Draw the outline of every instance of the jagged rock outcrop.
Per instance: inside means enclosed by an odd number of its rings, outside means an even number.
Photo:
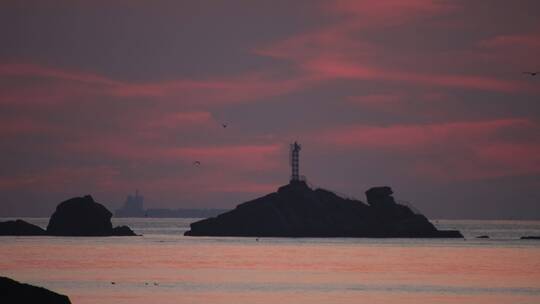
[[[381,187],[374,187],[365,192],[367,201],[370,206],[383,208],[386,207],[393,207],[396,203],[392,196],[393,192],[390,187],[386,186]]]
[[[29,223],[19,219],[18,220],[12,221],[0,222],[0,235],[26,236],[30,236],[45,235],[46,231],[40,227]]]
[[[190,236],[241,236],[264,237],[392,237],[459,238],[463,237],[459,231],[439,231],[423,215],[414,213],[410,208],[396,203],[391,195],[393,191],[388,187],[372,188],[366,192],[369,205],[357,200],[342,198],[327,190],[309,188],[305,182],[296,181],[281,187],[275,192],[254,200],[238,205],[235,209],[212,218],[205,219],[191,224],[191,229],[184,234]]]
[[[67,296],[59,294],[41,287],[34,286],[27,284],[21,283],[6,277],[0,277],[0,303],[36,303],[59,304],[71,304],[70,300]]]
[[[121,236],[136,235],[126,226],[118,227],[114,230],[111,221],[112,213],[105,207],[97,202],[89,195],[82,197],[76,197],[65,201],[59,204],[50,219],[47,229],[47,234],[57,236],[110,236],[117,235]]]

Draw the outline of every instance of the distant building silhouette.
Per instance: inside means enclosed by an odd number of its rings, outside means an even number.
[[[140,193],[136,189],[135,195],[128,195],[126,200],[121,208],[115,211],[115,216],[120,217],[141,217],[145,216],[145,212],[143,204],[144,202],[144,197],[138,194]]]
[[[229,210],[225,209],[166,209],[162,208],[150,209],[145,209],[143,204],[144,202],[144,197],[139,194],[138,189],[134,195],[128,195],[122,207],[116,210],[115,211],[115,217],[129,217],[138,218],[143,217],[166,218],[204,218],[218,215]]]

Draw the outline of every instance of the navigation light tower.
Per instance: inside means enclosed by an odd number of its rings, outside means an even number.
[[[290,163],[292,171],[291,178],[291,182],[300,180],[299,171],[299,153],[301,149],[301,145],[299,144],[296,141],[292,144],[290,144]]]

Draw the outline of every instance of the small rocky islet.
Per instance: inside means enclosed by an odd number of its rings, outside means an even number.
[[[519,239],[524,240],[540,240],[540,236],[523,236]]]
[[[0,235],[26,236],[30,236],[47,235],[47,231],[40,227],[19,219],[15,220],[8,221],[0,222]]]
[[[75,197],[67,200],[59,204],[50,219],[46,230],[22,220],[0,222],[0,235],[29,236],[41,236],[45,235],[52,236],[134,236],[136,235],[129,227],[125,226],[113,227],[111,220],[112,214],[106,207],[96,201],[89,195],[81,197]]]

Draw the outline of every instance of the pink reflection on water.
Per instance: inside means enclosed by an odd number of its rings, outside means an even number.
[[[44,286],[70,296],[74,303],[343,303],[540,303],[540,247],[463,246],[456,243],[415,243],[407,244],[347,242],[336,243],[263,240],[257,243],[250,239],[238,240],[195,239],[179,237],[160,242],[153,238],[3,238],[0,244],[0,273],[19,280]]]

